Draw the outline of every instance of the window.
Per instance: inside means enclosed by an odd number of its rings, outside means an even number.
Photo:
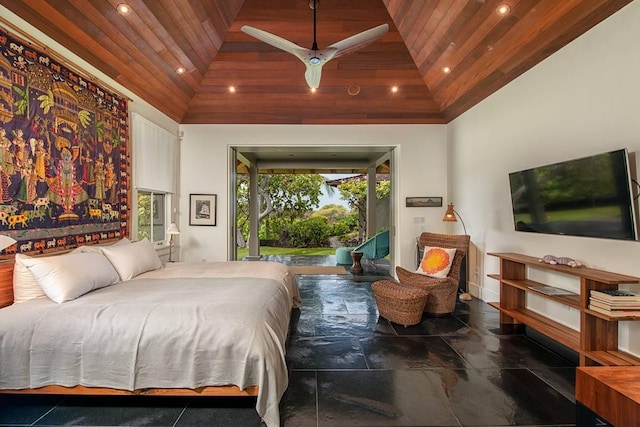
[[[152,243],[161,244],[167,241],[166,231],[168,227],[172,203],[176,194],[177,182],[177,168],[179,152],[178,137],[146,119],[138,114],[132,112],[133,177],[137,200],[137,218],[133,219],[136,225],[135,234],[137,239],[148,238]]]
[[[138,191],[138,197],[137,201],[138,213],[137,236],[138,241],[146,237],[153,243],[160,243],[165,242],[167,225],[166,223],[165,202],[168,199],[165,193],[157,193],[145,191]]]

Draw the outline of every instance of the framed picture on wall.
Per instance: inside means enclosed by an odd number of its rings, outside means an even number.
[[[189,225],[206,226],[216,226],[216,207],[217,195],[213,194],[190,194]]]
[[[442,197],[434,197],[429,196],[425,197],[406,197],[406,207],[442,207]]]

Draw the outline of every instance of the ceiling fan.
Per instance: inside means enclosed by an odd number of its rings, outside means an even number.
[[[316,11],[317,7],[316,0],[312,0],[309,5],[313,10],[313,43],[311,49],[301,47],[294,43],[273,34],[257,28],[246,25],[241,27],[241,31],[261,41],[279,49],[294,55],[306,65],[305,78],[308,85],[311,89],[318,89],[321,77],[322,66],[332,59],[345,55],[370,44],[385,34],[389,28],[388,24],[383,24],[360,33],[354,35],[333,44],[323,49],[318,49],[316,38]]]

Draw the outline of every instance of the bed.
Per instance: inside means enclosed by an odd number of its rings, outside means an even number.
[[[279,262],[236,262],[175,263],[136,275],[126,280],[90,291],[68,301],[57,303],[45,296],[14,304],[13,287],[14,263],[0,263],[0,346],[0,393],[103,394],[242,396],[256,396],[256,411],[268,426],[276,426],[280,423],[278,405],[288,383],[287,368],[285,362],[285,343],[292,309],[301,303],[294,275]],[[36,275],[36,269],[30,265],[28,270]]]

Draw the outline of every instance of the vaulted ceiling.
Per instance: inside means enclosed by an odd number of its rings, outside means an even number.
[[[312,94],[304,79],[305,65],[292,55],[258,41],[240,30],[243,25],[250,25],[277,35],[309,49],[313,40],[313,13],[307,0],[0,0],[1,4],[176,121],[182,123],[246,123],[255,124],[288,123],[298,124],[447,123],[626,5],[628,0],[318,0],[317,19],[317,45],[321,48],[383,23],[389,23],[389,32],[369,46],[331,61],[324,66],[320,88]],[[126,15],[119,14],[115,7],[126,2],[132,10]],[[497,8],[504,3],[511,8],[505,17],[497,13]],[[186,72],[176,73],[181,66]]]

